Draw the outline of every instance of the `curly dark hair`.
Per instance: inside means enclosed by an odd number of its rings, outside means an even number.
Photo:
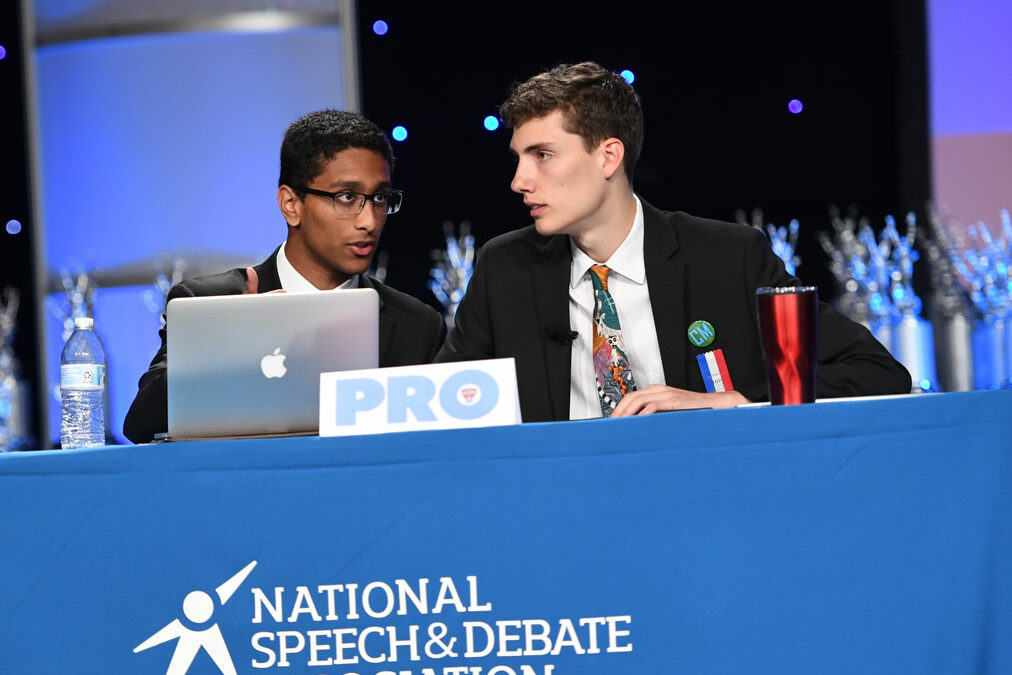
[[[641,150],[643,137],[643,117],[639,96],[621,75],[610,72],[595,62],[583,62],[576,64],[563,64],[539,74],[516,86],[500,108],[500,115],[507,125],[514,128],[532,119],[543,117],[557,110],[563,111],[565,131],[581,135],[588,153],[607,138],[619,138],[625,147],[624,168],[630,182]]]
[[[385,133],[374,123],[359,113],[329,109],[311,113],[293,122],[286,130],[280,152],[280,172],[278,185],[288,185],[302,198],[309,183],[322,172],[326,162],[336,154],[349,148],[361,148],[375,151],[382,155],[392,170],[394,165],[394,158],[391,145]]]

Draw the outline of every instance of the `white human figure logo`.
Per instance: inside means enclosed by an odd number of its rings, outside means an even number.
[[[204,649],[219,669],[223,675],[237,675],[234,664],[218,625],[216,622],[204,630],[194,630],[184,625],[179,619],[175,619],[132,650],[136,653],[174,639],[178,640],[171,660],[165,675],[185,675],[200,649]],[[192,591],[183,600],[183,612],[187,619],[196,624],[203,624],[210,620],[214,611],[214,601],[210,595],[202,591]],[[222,606],[226,603],[243,582],[258,562],[253,561],[235,575],[215,589]]]

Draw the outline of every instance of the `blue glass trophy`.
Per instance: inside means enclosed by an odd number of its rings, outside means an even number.
[[[467,220],[461,223],[459,236],[455,233],[451,221],[445,221],[443,225],[446,245],[444,250],[433,250],[433,266],[430,272],[428,287],[444,307],[444,318],[448,329],[453,327],[456,310],[463,297],[473,272],[476,252],[474,238],[470,232],[470,224]]]
[[[14,353],[14,337],[16,330],[16,319],[19,307],[20,293],[16,288],[6,287],[0,302],[0,453],[15,451],[27,446],[30,442],[28,430],[28,408],[30,400],[28,385],[20,378],[20,365]]]
[[[999,389],[1012,387],[1012,337],[1009,326],[1010,308],[1009,251],[1012,234],[1012,226],[1007,210],[1003,210],[1001,216],[1002,224],[1000,236],[993,236],[985,222],[967,228],[969,245],[957,262],[956,267],[971,289],[970,296],[982,317],[973,336],[975,385],[977,389]]]
[[[770,241],[773,251],[783,262],[788,273],[795,276],[802,259],[796,254],[796,247],[800,225],[797,219],[790,220],[787,226],[777,226],[772,223],[764,223],[763,213],[761,209],[755,208],[752,213],[751,227],[764,232]],[[748,225],[744,211],[740,209],[736,211],[736,220],[739,224]]]
[[[906,215],[907,233],[902,237],[897,230],[895,218],[888,216],[881,238],[891,244],[890,279],[890,295],[894,309],[895,323],[893,330],[892,351],[896,358],[903,363],[911,375],[914,391],[935,391],[939,389],[935,365],[933,330],[931,324],[921,317],[922,301],[916,294],[913,287],[914,264],[920,257],[914,246],[917,235],[916,218],[912,212]]]
[[[927,213],[932,237],[921,240],[927,255],[931,276],[932,293],[930,298],[937,371],[941,388],[946,391],[967,391],[974,388],[974,371],[972,337],[977,312],[970,300],[956,264],[960,255],[949,231],[935,208],[929,205]]]
[[[823,231],[816,232],[816,237],[830,261],[829,268],[837,282],[840,292],[835,304],[839,312],[870,329],[872,310],[869,305],[869,294],[865,281],[869,275],[866,261],[867,253],[864,245],[857,236],[858,221],[851,214],[843,218],[834,205],[830,210],[831,223],[833,227],[832,236]]]

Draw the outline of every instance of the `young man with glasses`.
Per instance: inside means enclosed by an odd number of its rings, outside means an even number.
[[[522,196],[535,224],[493,239],[485,245],[438,361],[502,357],[515,357],[522,415],[524,422],[630,415],[677,409],[727,407],[766,398],[766,382],[757,326],[755,288],[798,285],[757,229],[658,210],[634,194],[631,180],[644,135],[639,96],[623,78],[594,63],[558,66],[517,86],[501,109],[501,116],[513,130],[510,148],[518,160],[511,188]],[[821,304],[818,397],[910,393],[910,374],[861,326]]]
[[[360,114],[326,109],[309,114],[289,125],[282,143],[277,201],[288,226],[287,240],[261,265],[183,281],[170,290],[168,298],[280,291],[306,291],[345,288],[373,288],[380,300],[379,365],[383,367],[431,363],[445,336],[445,323],[435,310],[416,299],[388,287],[366,274],[388,215],[398,212],[404,195],[392,187],[391,172],[394,161],[391,145],[382,130]],[[161,346],[139,384],[139,391],[124,421],[124,434],[135,443],[152,441],[155,434],[167,431],[166,375],[166,329],[160,330]]]

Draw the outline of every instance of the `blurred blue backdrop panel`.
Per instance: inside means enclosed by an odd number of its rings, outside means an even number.
[[[1008,37],[1012,30],[1012,4],[1006,0],[967,0],[957,3],[946,0],[930,0],[927,4],[929,27],[930,114],[932,139],[933,200],[944,212],[951,215],[950,224],[963,226],[983,221],[996,233],[1000,231],[999,210],[1012,207],[1012,82],[1012,57]]]
[[[105,342],[110,365],[111,428],[121,442],[122,421],[141,373],[157,347],[158,316],[143,299],[168,255],[189,260],[189,273],[208,272],[227,261],[242,264],[259,261],[284,239],[286,231],[276,203],[280,143],[287,124],[312,110],[345,107],[341,29],[336,26],[315,26],[272,32],[189,32],[106,38],[39,47],[36,54],[42,189],[45,224],[45,260],[51,277],[62,271],[96,270],[95,279],[114,279],[119,289],[95,294],[96,327]],[[57,384],[63,327],[59,307],[67,304],[60,293],[50,297],[48,360],[51,388]],[[59,404],[53,395],[49,414],[52,439],[58,438]]]

